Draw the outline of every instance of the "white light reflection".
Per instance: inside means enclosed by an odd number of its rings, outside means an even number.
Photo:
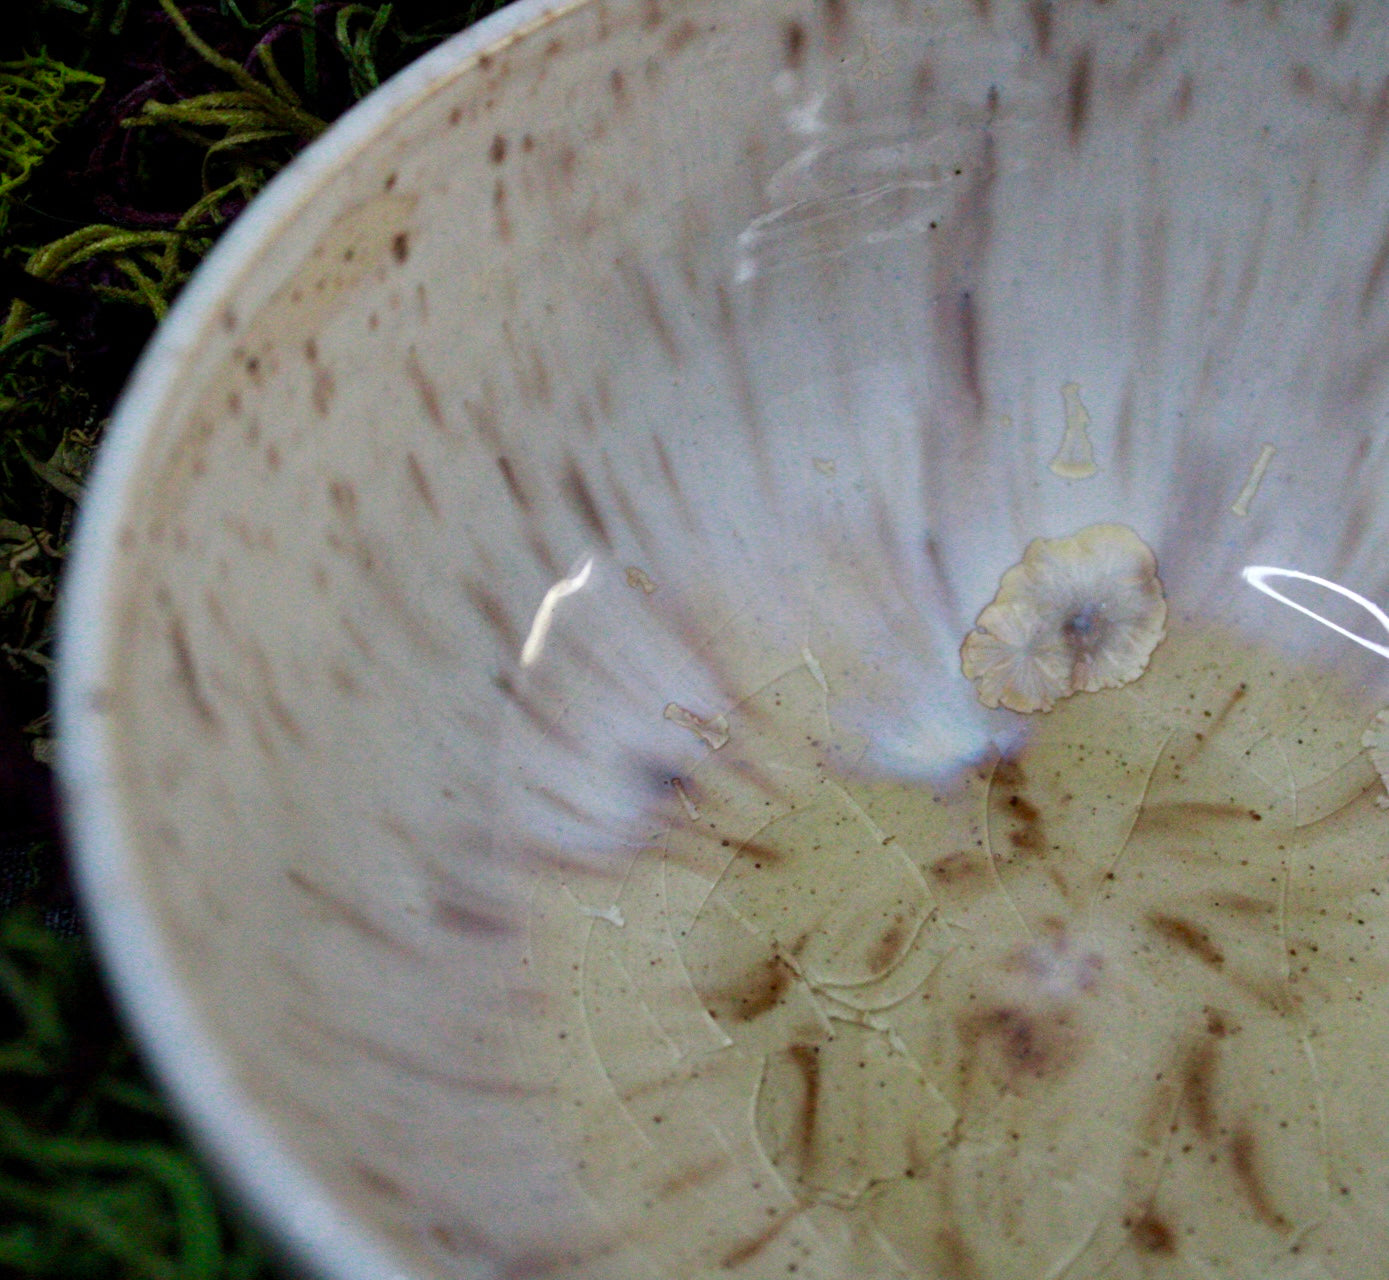
[[[524,668],[533,665],[541,656],[559,601],[582,589],[588,581],[593,567],[593,556],[588,556],[577,570],[556,582],[545,594],[535,614],[528,634],[520,652],[520,663]]]
[[[1268,578],[1287,578],[1308,582],[1327,589],[1361,606],[1377,621],[1389,637],[1389,617],[1380,607],[1353,590],[1323,578],[1300,571],[1269,566],[1247,566],[1241,571],[1244,580],[1268,596],[1313,619],[1350,640],[1389,659],[1389,645],[1370,640],[1324,617],[1306,606],[1291,599],[1268,584]]]

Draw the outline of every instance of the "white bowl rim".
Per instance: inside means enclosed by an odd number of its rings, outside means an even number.
[[[303,1163],[288,1154],[262,1119],[255,1116],[194,1002],[179,985],[155,913],[139,893],[135,851],[127,842],[100,695],[110,645],[112,613],[106,590],[118,553],[118,532],[149,440],[188,353],[218,312],[228,287],[240,279],[264,245],[339,171],[344,162],[422,99],[487,55],[585,5],[590,0],[517,0],[431,49],[354,106],[274,178],[222,237],[179,296],[143,352],[107,427],[78,519],[72,555],[62,590],[54,698],[61,819],[80,907],[119,1009],[151,1070],[210,1166],[251,1216],[296,1261],[333,1280],[407,1280],[379,1240],[349,1218]]]

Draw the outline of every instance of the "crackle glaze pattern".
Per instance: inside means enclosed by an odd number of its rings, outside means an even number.
[[[231,1179],[297,1252],[337,1276],[1265,1277],[1342,1280],[1382,1273],[1389,1233],[1382,875],[1389,845],[1360,731],[1389,694],[1384,661],[1244,586],[1244,564],[1295,566],[1388,601],[1385,402],[1389,372],[1389,25],[1377,4],[847,0],[593,0],[515,9],[408,74],[285,177],[211,262],[149,358],[112,434],[68,598],[63,687],[64,776],[85,891],[122,992],[163,1074]],[[1043,722],[983,709],[959,669],[959,645],[1029,540],[1123,522],[1156,551],[1173,639],[1129,690],[1078,696]]]

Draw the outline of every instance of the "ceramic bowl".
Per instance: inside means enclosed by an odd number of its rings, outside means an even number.
[[[526,0],[425,57],[314,144],[231,230],[158,334],[115,417],[86,506],[62,615],[61,772],[82,894],[120,999],[182,1114],[232,1186],[300,1260],[331,1280],[395,1277],[1246,1277],[1350,1280],[1382,1273],[1389,1250],[1389,815],[1384,812],[1389,415],[1389,23],[1377,4],[956,0]]]

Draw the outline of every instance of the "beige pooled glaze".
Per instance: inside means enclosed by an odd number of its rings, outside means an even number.
[[[1243,565],[1289,566],[1387,602],[1389,22],[1379,4],[825,0],[527,1],[426,58],[330,133],[237,224],[154,343],[108,437],[65,600],[60,711],[67,810],[83,891],[119,992],[167,1086],[233,1186],[293,1251],[328,1277],[685,1277],[1365,1280],[1389,1258],[1388,816],[1363,733],[1389,697],[1385,660],[1245,584]],[[1156,556],[1167,631],[1142,678],[1025,716],[981,706],[959,648],[1027,544],[1120,524]]]

